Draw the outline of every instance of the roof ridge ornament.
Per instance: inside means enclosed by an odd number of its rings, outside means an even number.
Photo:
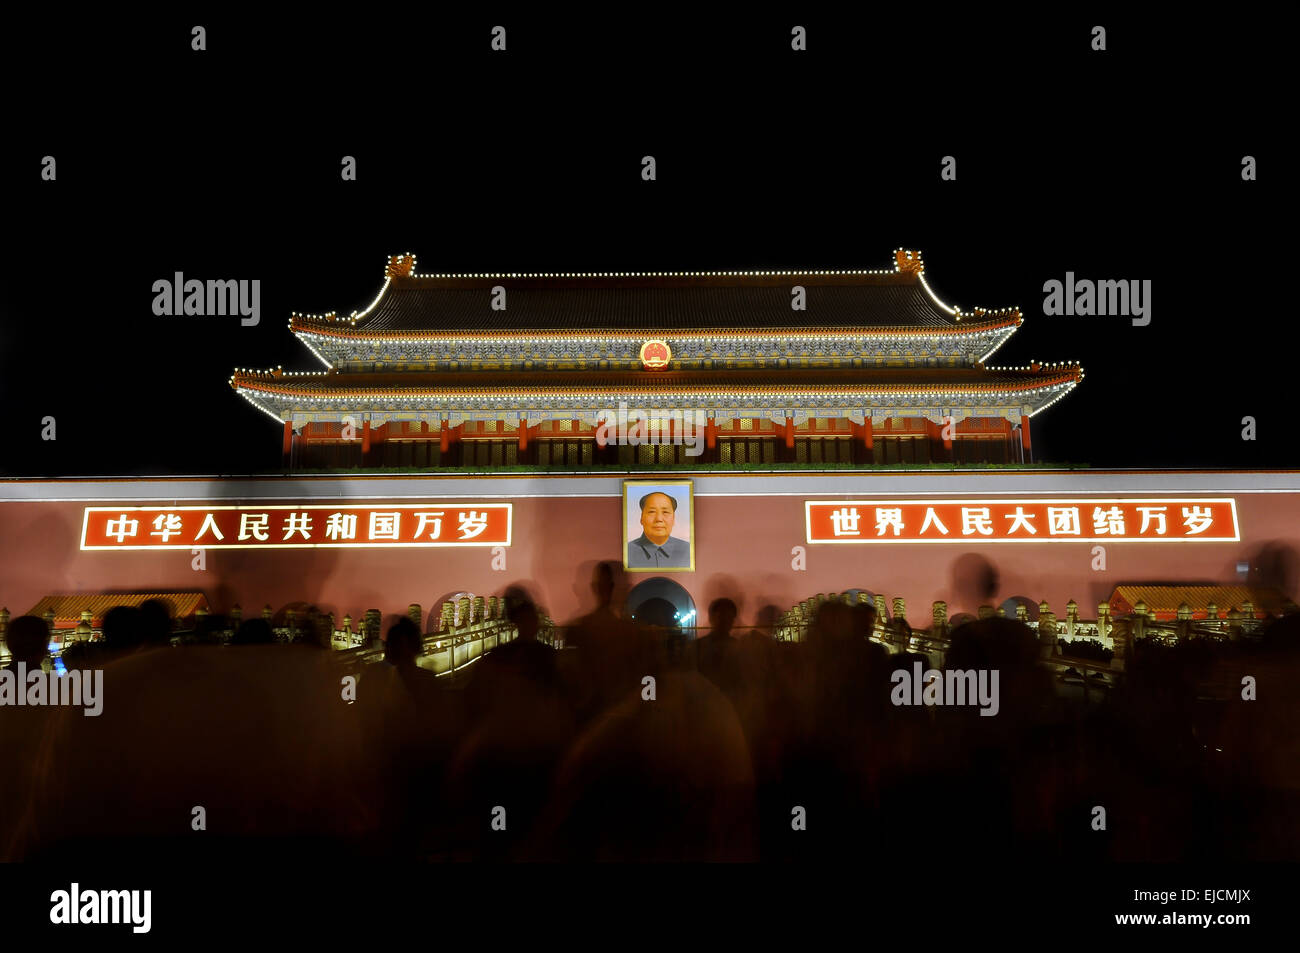
[[[415,256],[409,252],[389,257],[385,272],[385,278],[402,277],[409,277],[413,275],[416,262]]]
[[[914,251],[899,248],[894,253],[897,271],[904,273],[921,274],[925,271],[920,250]]]

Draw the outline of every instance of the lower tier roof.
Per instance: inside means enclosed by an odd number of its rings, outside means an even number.
[[[248,393],[293,398],[325,398],[402,399],[493,396],[538,398],[573,396],[721,396],[864,395],[978,395],[1027,393],[1079,383],[1084,373],[1077,365],[1056,365],[1031,368],[887,368],[681,369],[658,371],[587,371],[327,372],[299,374],[279,371],[238,371],[231,377],[232,388]]]

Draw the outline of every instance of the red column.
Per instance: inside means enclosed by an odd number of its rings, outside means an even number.
[[[787,450],[793,450],[795,446],[795,434],[794,421],[792,417],[788,416],[785,419],[785,446]]]
[[[853,456],[858,463],[869,465],[874,465],[874,434],[873,423],[869,410],[865,415],[864,422],[861,426],[861,451],[855,450]]]
[[[523,455],[526,453],[528,445],[528,427],[525,419],[520,418],[518,425],[518,460],[523,463]]]
[[[711,451],[716,450],[716,427],[714,418],[710,417],[706,421],[705,432],[706,450]]]
[[[293,433],[292,421],[285,421],[283,431],[282,456],[282,465],[286,468],[290,467]]]
[[[441,420],[440,443],[440,453],[445,454],[449,451],[450,445],[450,429],[448,419]]]
[[[946,460],[952,461],[952,450],[953,442],[951,433],[949,430],[947,419],[939,424]],[[954,431],[956,427],[955,421],[951,426]]]
[[[1031,450],[1030,419],[1028,415],[1022,415],[1021,420],[1021,436],[1022,446],[1028,455]]]

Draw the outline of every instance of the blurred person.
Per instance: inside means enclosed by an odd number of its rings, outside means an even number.
[[[233,636],[230,644],[235,646],[266,645],[274,644],[276,640],[272,626],[264,619],[259,617],[243,620]]]
[[[51,636],[46,622],[39,617],[27,615],[11,620],[5,634],[6,644],[12,659],[5,668],[16,673],[18,663],[24,663],[27,671],[40,669],[47,655]]]
[[[105,613],[102,623],[102,651],[106,656],[115,658],[137,651],[145,646],[145,622],[138,608],[123,605],[113,607]]]
[[[9,698],[0,711],[0,773],[3,777],[0,787],[0,861],[11,861],[11,842],[21,821],[26,805],[43,734],[54,709],[39,705],[17,705]],[[12,675],[14,692],[26,692],[28,685],[17,683],[18,675],[42,670],[50,638],[49,628],[43,619],[28,615],[13,619],[6,630],[5,641],[12,658],[4,670]]]
[[[34,759],[32,780],[13,846],[14,857],[70,862],[105,856],[184,860],[187,864],[218,858],[244,863],[266,857],[342,856],[377,824],[373,804],[360,796],[357,766],[363,754],[352,709],[341,699],[340,673],[333,659],[288,652],[276,645],[246,644],[234,650],[200,644],[163,652],[130,652],[108,658],[103,671],[103,706],[99,717],[84,717],[80,710],[54,709],[44,741]],[[106,618],[106,637],[118,631]]]
[[[462,822],[457,841],[482,859],[511,857],[527,837],[544,804],[557,761],[571,740],[575,722],[556,666],[556,650],[537,640],[541,614],[529,594],[514,586],[506,592],[506,616],[518,631],[515,639],[491,650],[475,665],[466,693],[467,724],[464,739],[451,761],[448,772],[449,791]],[[506,812],[506,830],[492,831],[486,811],[498,806]]]
[[[752,763],[742,728],[728,699],[708,680],[692,669],[679,649],[682,640],[671,603],[651,599],[637,610],[637,622],[647,630],[647,643],[661,650],[648,658],[638,690],[596,716],[569,749],[559,767],[549,802],[521,856],[529,860],[614,861],[744,861],[757,859],[757,811]]]
[[[693,647],[695,652],[697,670],[721,689],[730,698],[735,698],[741,687],[738,644],[732,633],[737,615],[737,608],[733,599],[723,597],[714,600],[709,606],[708,615],[710,630],[708,634],[696,640]]]
[[[613,599],[620,586],[623,567],[616,562],[606,561],[595,564],[589,586],[596,600],[595,609],[566,626],[565,649],[557,660],[577,717],[584,721],[636,689],[641,665],[639,659],[643,650],[641,635],[632,622],[613,609]]]
[[[439,815],[439,766],[444,763],[460,721],[449,715],[435,673],[417,664],[423,649],[423,637],[418,625],[408,616],[401,616],[388,628],[384,642],[384,659],[364,668],[357,689],[357,709],[366,745],[362,766],[367,779],[365,796],[371,800],[380,818],[369,853],[383,857],[418,858],[426,846],[429,824],[424,818]]]
[[[150,599],[142,603],[139,608],[139,618],[144,643],[149,646],[160,647],[170,647],[173,629],[172,609],[168,602],[158,599]]]

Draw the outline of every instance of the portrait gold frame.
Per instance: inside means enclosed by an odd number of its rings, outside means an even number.
[[[696,534],[693,481],[689,479],[680,480],[628,480],[623,482],[620,535],[623,566],[625,571],[631,573],[659,573],[692,572],[696,571]],[[629,507],[632,501],[637,501],[644,493],[667,488],[687,488],[686,499],[689,512],[690,537],[689,542],[690,558],[688,567],[628,567],[627,552],[628,545],[631,541],[625,537],[629,520]]]

